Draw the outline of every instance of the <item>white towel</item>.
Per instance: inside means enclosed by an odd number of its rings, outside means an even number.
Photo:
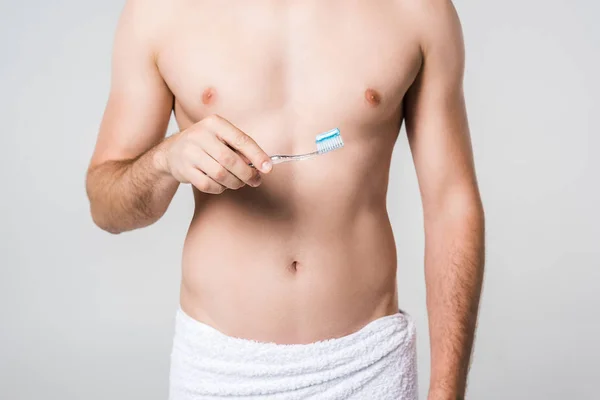
[[[284,400],[307,399],[332,400],[352,399],[379,400],[417,400],[416,337],[414,323],[408,315],[400,312],[375,319],[356,332],[339,338],[328,339],[307,344],[276,344],[229,336],[208,325],[193,319],[179,308],[176,318],[176,327],[171,362],[169,400],[229,399],[260,400],[271,399]]]

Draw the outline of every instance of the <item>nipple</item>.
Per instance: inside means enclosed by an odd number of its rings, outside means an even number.
[[[376,90],[369,88],[365,91],[365,98],[370,105],[377,106],[381,103],[381,96]]]
[[[212,88],[208,88],[206,89],[205,89],[202,96],[202,100],[203,104],[208,105],[215,101],[214,100],[216,96],[216,91]]]

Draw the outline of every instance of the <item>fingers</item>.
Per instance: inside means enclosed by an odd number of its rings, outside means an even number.
[[[204,140],[203,145],[204,151],[218,164],[223,168],[245,184],[255,187],[260,183],[260,173],[255,169],[251,167],[243,160],[242,156],[222,142],[216,137],[209,137]]]
[[[250,166],[251,162],[247,157],[242,154],[238,152],[237,153],[248,166],[249,164]]]
[[[255,187],[259,186],[261,182],[261,171],[268,173],[272,168],[270,157],[260,148],[254,140],[227,121],[217,116],[210,116],[184,131],[168,147],[167,156],[169,171],[175,178],[184,183],[189,182],[202,192],[211,193],[221,193],[226,189],[238,189],[246,184]],[[249,163],[261,167],[255,168],[250,166]]]
[[[215,160],[209,155],[203,151],[200,155],[195,163],[195,166],[216,182],[229,189],[235,190],[245,185],[245,183],[233,174],[226,168]],[[252,184],[256,182],[251,179]]]
[[[215,194],[219,194],[226,190],[226,187],[220,184],[212,179],[201,171],[192,167],[187,173],[187,180],[195,187],[200,191],[206,193]]]
[[[271,171],[272,167],[271,159],[252,138],[224,119],[218,116],[214,115],[204,119],[209,129],[213,131],[219,139],[227,144],[247,158],[251,163],[263,173],[267,173]]]

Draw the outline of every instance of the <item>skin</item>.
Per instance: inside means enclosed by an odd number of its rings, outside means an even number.
[[[87,176],[87,190],[94,222],[109,233],[120,233],[148,226],[162,217],[179,185],[191,183],[196,205],[183,251],[181,305],[189,315],[230,335],[280,343],[306,343],[352,333],[374,319],[397,312],[396,247],[385,207],[391,157],[401,124],[405,122],[423,201],[426,239],[425,269],[431,348],[430,400],[463,398],[465,389],[483,275],[484,253],[484,215],[476,178],[463,92],[464,50],[460,23],[450,0],[384,1],[373,7],[370,1],[252,1],[225,7],[216,0],[129,0],[123,11],[115,38],[111,90]],[[339,127],[346,147],[308,161],[262,167],[269,155],[313,152],[317,133]],[[164,138],[172,111],[181,132]],[[247,166],[250,161],[261,170]]]

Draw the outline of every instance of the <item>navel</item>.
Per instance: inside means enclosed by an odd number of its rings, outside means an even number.
[[[202,100],[203,104],[208,105],[214,103],[216,96],[216,91],[212,87],[208,87],[210,88],[205,89],[202,96]]]
[[[381,95],[375,90],[371,88],[368,88],[365,92],[365,98],[370,105],[374,106],[378,106],[381,102]]]
[[[293,273],[296,273],[298,270],[298,263],[297,261],[293,261],[289,266],[289,270]]]

